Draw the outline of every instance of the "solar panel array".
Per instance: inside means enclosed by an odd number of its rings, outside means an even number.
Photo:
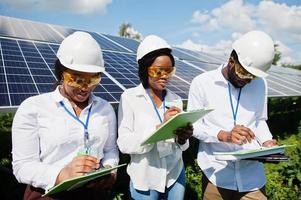
[[[35,95],[51,91],[54,89],[55,76],[54,75],[54,63],[60,42],[68,35],[77,30],[54,25],[44,24],[10,17],[0,16],[0,110],[6,110],[15,109],[25,98]],[[101,45],[104,56],[106,71],[103,75],[101,83],[95,90],[95,94],[111,102],[118,102],[123,91],[128,88],[136,86],[140,83],[138,75],[138,67],[135,60],[136,52],[139,42],[135,40],[111,35],[89,32],[97,41]],[[192,80],[195,76],[204,72],[218,68],[221,64],[225,62],[226,58],[205,53],[176,47],[172,49],[176,60],[177,71],[176,74],[169,83],[168,88],[180,95],[183,99],[187,99],[189,87]],[[269,96],[301,96],[301,73],[296,70],[273,66],[267,79]]]

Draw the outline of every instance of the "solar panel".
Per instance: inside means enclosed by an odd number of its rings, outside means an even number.
[[[140,42],[137,41],[137,40],[121,37],[109,35],[103,34],[102,35],[112,40],[113,41],[114,41],[131,50],[132,52],[136,52]]]
[[[219,64],[223,63],[226,59],[223,58],[218,56],[214,56],[210,54],[201,52],[194,51],[177,47],[175,50],[176,50],[177,54],[180,54],[180,58],[181,58],[184,60],[199,61],[207,63],[218,64]]]
[[[93,37],[101,46],[102,50],[109,50],[121,52],[131,52],[131,51],[119,44],[115,43],[113,43],[113,42],[109,40],[97,33],[91,32],[89,32]]]
[[[54,89],[54,83],[56,79],[54,73],[54,63],[56,59],[56,53],[59,47],[60,42],[67,36],[77,30],[55,25],[38,23],[25,20],[2,16],[0,16],[0,110],[10,109],[15,109],[23,100],[31,96],[51,91]],[[137,86],[140,82],[138,75],[138,67],[136,61],[136,52],[139,42],[132,39],[98,33],[89,32],[97,41],[102,46],[106,70],[102,76],[101,84],[95,88],[94,93],[110,102],[118,102],[122,93],[125,89]],[[168,84],[168,88],[178,94],[184,99],[187,99],[190,84],[193,78],[198,75],[207,71],[214,70],[227,60],[221,56],[212,55],[207,53],[188,50],[183,48],[175,47],[173,49],[177,70],[175,75]],[[269,96],[301,96],[301,72],[296,70],[273,66],[268,73],[271,74],[267,78]]]
[[[12,37],[19,38],[34,40],[52,42],[61,42],[63,38],[63,37],[54,30],[50,25],[31,21],[9,17],[4,16],[0,16],[0,35]]]
[[[203,73],[203,71],[197,68],[182,61],[178,60],[177,59],[175,64],[176,66],[176,76],[178,76],[185,80],[186,81],[190,83],[195,76],[199,74]]]

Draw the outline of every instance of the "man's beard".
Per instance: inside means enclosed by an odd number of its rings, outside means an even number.
[[[234,67],[230,67],[228,71],[228,78],[230,83],[236,88],[241,88],[243,87],[251,81],[249,80],[240,79],[238,76],[237,78]]]

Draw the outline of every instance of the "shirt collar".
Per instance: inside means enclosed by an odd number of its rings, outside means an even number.
[[[147,100],[149,98],[146,90],[148,90],[144,88],[142,84],[139,84],[137,87],[137,91],[136,96],[144,96]],[[165,99],[168,95],[169,97],[169,91],[170,90],[166,89],[166,94]]]
[[[227,64],[223,64],[218,68],[217,68],[214,74],[214,82],[219,85],[227,87],[228,83],[228,81],[224,76],[222,73],[223,68],[227,67]]]
[[[58,86],[57,86],[55,90],[52,94],[52,96],[56,103],[59,103],[61,101],[65,102],[68,101],[67,98],[66,98],[60,93],[59,89],[60,85]],[[97,98],[92,92],[91,95],[89,97],[88,106],[93,103],[97,102]]]
[[[141,82],[137,87],[137,91],[136,95],[138,96],[142,96],[147,97],[148,96],[146,90],[143,86]]]

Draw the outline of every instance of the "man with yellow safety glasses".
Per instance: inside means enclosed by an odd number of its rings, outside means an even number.
[[[260,146],[269,147],[277,144],[273,138],[266,123],[267,117],[267,87],[265,79],[262,78],[268,75],[266,72],[270,67],[274,56],[274,44],[270,36],[263,32],[259,31],[250,31],[234,42],[232,46],[233,50],[227,63],[215,70],[204,73],[198,76],[192,81],[189,93],[188,102],[188,110],[200,109],[205,107],[214,108],[214,110],[203,118],[194,124],[194,137],[199,139],[198,163],[203,173],[202,187],[203,195],[203,199],[207,200],[212,199],[223,199],[227,200],[246,199],[267,199],[265,195],[264,187],[266,181],[262,162],[241,160],[235,161],[222,161],[218,160],[214,157],[213,152],[231,152],[243,149],[259,148]]]

